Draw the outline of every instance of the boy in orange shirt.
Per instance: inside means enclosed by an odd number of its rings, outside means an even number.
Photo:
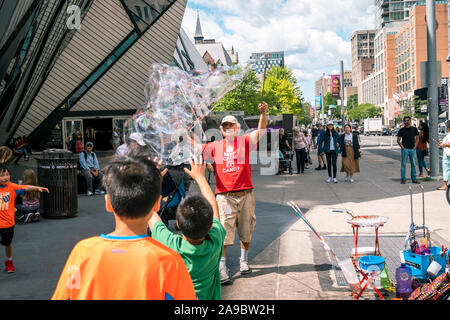
[[[147,236],[147,224],[152,215],[159,210],[162,178],[159,168],[148,158],[133,159],[126,157],[113,159],[110,165],[106,167],[103,181],[103,185],[107,192],[105,196],[106,210],[114,214],[116,227],[112,233],[89,238],[81,241],[74,247],[66,263],[52,298],[54,300],[162,300],[190,300],[196,298],[193,283],[186,267],[179,254]]]
[[[0,165],[0,244],[5,246],[6,261],[5,262],[5,270],[9,273],[15,272],[15,268],[12,259],[12,240],[14,235],[15,217],[15,201],[16,197],[30,191],[49,192],[47,188],[36,186],[15,184],[10,182],[10,173],[7,167]]]

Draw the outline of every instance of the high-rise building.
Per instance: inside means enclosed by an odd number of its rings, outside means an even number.
[[[375,104],[383,108],[383,116],[386,124],[393,125],[394,120],[406,105],[410,105],[415,96],[422,91],[420,63],[427,61],[427,46],[426,11],[425,2],[416,2],[412,1],[405,19],[387,23],[375,36],[375,72],[362,82],[363,92],[362,102]],[[437,27],[436,31],[437,45],[437,60],[441,62],[441,66],[447,66],[446,60],[448,53],[448,0],[436,2],[436,13]],[[448,78],[448,68],[442,67],[442,78]],[[423,95],[420,99],[427,99]]]
[[[395,21],[408,20],[410,12],[410,8],[416,3],[421,2],[414,0],[375,0],[375,26],[378,32],[379,31],[388,24]]]
[[[405,97],[405,94],[414,95],[415,90],[422,88],[421,77],[421,62],[427,61],[427,45],[426,6],[420,4],[412,6],[408,23],[395,36],[395,65],[396,83],[395,92]],[[442,1],[436,4],[436,31],[437,61],[441,63],[442,78],[448,77],[448,68],[443,67],[447,64],[446,59],[448,55],[448,7],[446,1]]]
[[[358,102],[361,103],[362,92],[362,88],[361,84],[364,79],[370,74],[374,71],[374,46],[375,30],[358,30],[353,33],[351,37],[352,59],[352,85],[358,88]]]
[[[0,145],[8,144],[13,137],[26,135],[34,148],[67,148],[66,139],[77,131],[84,132],[82,127],[91,126],[98,132],[96,145],[99,150],[107,149],[114,129],[122,130],[125,121],[130,118],[145,101],[144,89],[148,79],[148,73],[153,63],[176,64],[188,71],[197,65],[198,57],[191,55],[196,53],[186,41],[186,36],[180,29],[187,0],[110,0],[106,1],[82,0],[55,1],[50,0],[2,1],[0,8],[0,93]],[[68,21],[68,5],[76,5],[80,10],[80,20]]]
[[[271,69],[273,66],[277,65],[283,68],[285,67],[284,60],[284,51],[278,51],[276,52],[268,52],[252,53],[249,60],[251,68],[256,74],[263,74],[265,68],[266,60],[266,54],[268,55],[267,62],[267,71]]]
[[[315,96],[319,96],[322,93],[324,97],[327,93],[331,92],[331,85],[330,87],[331,81],[331,77],[324,74],[319,78],[319,79],[315,81]]]

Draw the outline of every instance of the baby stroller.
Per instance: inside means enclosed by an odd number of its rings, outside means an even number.
[[[186,195],[183,176],[184,174],[183,166],[178,166],[176,167],[167,167],[168,171],[165,175],[163,179],[161,196],[162,196],[160,207],[158,214],[165,225],[168,226],[168,221],[176,219],[176,211],[179,204]]]
[[[280,153],[279,166],[279,174],[284,173],[285,170],[288,170],[291,175],[293,174],[293,158],[294,152],[291,150],[287,150],[281,151],[280,149],[279,155]]]

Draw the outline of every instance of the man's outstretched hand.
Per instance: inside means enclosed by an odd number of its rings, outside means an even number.
[[[258,106],[259,111],[260,109],[260,113],[264,114],[267,113],[268,109],[268,105],[267,103],[263,101],[264,102],[261,102]]]

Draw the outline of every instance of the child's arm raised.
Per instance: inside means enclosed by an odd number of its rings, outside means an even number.
[[[205,173],[206,163],[202,161],[202,157],[200,157],[200,161],[198,163],[196,159],[190,160],[191,170],[184,168],[184,171],[196,181],[202,194],[210,204],[212,206],[214,218],[219,219],[219,212],[217,203],[214,194],[209,185],[205,177]]]

